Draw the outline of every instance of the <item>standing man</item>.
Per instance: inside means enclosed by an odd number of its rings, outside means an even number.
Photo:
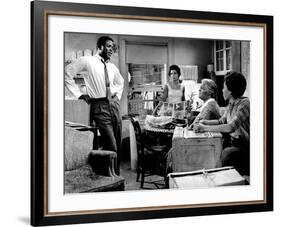
[[[65,85],[75,97],[82,99],[86,102],[91,105],[90,110],[90,120],[91,124],[96,124],[99,129],[103,142],[103,149],[117,152],[118,156],[117,160],[118,166],[116,171],[119,175],[120,160],[121,130],[120,103],[124,85],[124,80],[116,66],[109,62],[113,52],[114,40],[107,36],[101,36],[97,42],[97,52],[95,56],[83,56],[67,66],[65,70]],[[73,78],[76,74],[83,71],[88,73],[84,77],[87,94],[82,94],[80,91]]]

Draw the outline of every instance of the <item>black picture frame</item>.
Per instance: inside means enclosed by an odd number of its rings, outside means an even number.
[[[273,16],[236,14],[211,12],[177,10],[101,5],[54,2],[35,1],[31,3],[31,130],[31,222],[32,226],[43,225],[71,224],[116,221],[146,219],[221,214],[266,211],[273,211]],[[109,211],[93,212],[89,211],[81,212],[68,212],[48,213],[48,160],[47,156],[48,148],[48,49],[48,15],[58,15],[86,17],[93,15],[103,17],[126,19],[168,21],[179,21],[183,22],[221,24],[253,26],[260,26],[264,28],[264,92],[263,96],[264,102],[264,175],[265,179],[264,192],[264,199],[261,201],[252,201],[246,203],[230,204],[226,203],[217,205],[204,204],[195,206],[166,207],[165,209],[158,208],[124,209]]]

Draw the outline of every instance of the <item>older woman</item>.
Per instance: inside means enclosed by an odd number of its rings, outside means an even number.
[[[219,107],[216,101],[217,89],[216,83],[213,80],[209,79],[203,79],[199,91],[199,97],[204,103],[200,109],[200,113],[199,113],[190,127],[191,129],[195,123],[196,125],[199,121],[204,119],[209,120],[218,119],[220,118],[220,114]]]
[[[223,91],[223,95],[224,99],[229,101],[229,103],[225,113],[220,119],[216,120],[202,120],[197,124],[193,126],[195,131],[203,132],[208,131],[225,133],[229,135],[229,140],[225,140],[224,147],[221,157],[221,163],[218,163],[224,166],[233,166],[242,174],[249,175],[249,149],[250,127],[250,100],[246,97],[242,97],[246,89],[247,83],[245,77],[239,73],[234,72],[229,75],[225,77]]]
[[[181,85],[179,78],[181,74],[181,72],[179,66],[175,65],[171,65],[169,69],[169,82],[165,85],[162,97],[161,96],[162,101],[172,103],[177,103],[183,101],[184,101],[184,89]]]

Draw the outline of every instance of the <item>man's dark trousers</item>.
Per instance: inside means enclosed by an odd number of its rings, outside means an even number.
[[[102,138],[103,144],[103,149],[117,152],[117,163],[116,172],[119,176],[120,166],[120,157],[121,137],[122,123],[120,113],[120,103],[115,96],[115,99],[109,100],[106,98],[95,99],[91,99],[90,117],[90,121],[95,123],[98,128]]]

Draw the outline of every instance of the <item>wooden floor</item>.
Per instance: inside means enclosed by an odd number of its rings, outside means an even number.
[[[158,183],[157,186],[155,184],[151,183],[146,183],[144,184],[144,188],[140,188],[140,182],[136,182],[136,175],[137,177],[136,171],[131,169],[130,166],[130,162],[128,161],[122,161],[121,164],[121,168],[120,175],[125,178],[125,191],[140,190],[153,190],[164,189],[164,182],[163,177],[159,176],[153,176],[147,177],[146,176],[145,181],[150,182],[156,182]],[[245,175],[242,177],[244,177],[246,181],[246,185],[249,185],[250,183],[250,177]]]
[[[125,191],[132,190],[155,190],[164,188],[164,182],[163,177],[157,176],[156,175],[154,176],[146,177],[145,181],[152,182],[157,182],[157,186],[155,184],[151,183],[145,183],[144,185],[144,189],[140,188],[140,182],[136,182],[136,177],[137,175],[135,170],[131,170],[130,163],[129,161],[122,161],[121,164],[121,168],[120,175],[125,178]],[[159,188],[157,188],[158,185]]]

